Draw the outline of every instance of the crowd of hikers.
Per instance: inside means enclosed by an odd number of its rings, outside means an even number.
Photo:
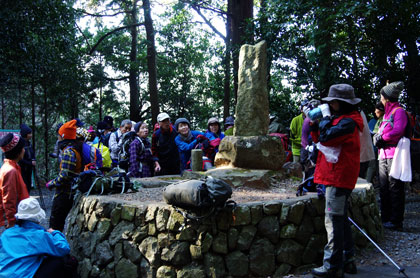
[[[97,124],[96,129],[88,127],[78,118],[56,126],[57,140],[54,153],[49,155],[58,160],[59,174],[45,185],[49,190],[55,189],[48,231],[39,225],[45,214],[36,200],[30,197],[32,171],[37,162],[30,141],[33,131],[26,125],[21,125],[20,135],[10,133],[1,138],[0,146],[5,156],[4,164],[0,170],[0,226],[6,228],[0,239],[0,277],[16,272],[21,277],[54,277],[42,274],[45,269],[44,265],[55,265],[49,270],[69,268],[68,244],[63,234],[66,218],[73,205],[75,179],[84,172],[94,170],[106,173],[117,167],[128,177],[142,178],[158,175],[178,175],[191,168],[191,151],[198,148],[203,150],[203,170],[213,163],[221,140],[227,135],[233,135],[234,117],[227,117],[224,122],[224,133],[218,119],[214,117],[208,119],[206,132],[191,130],[191,122],[185,118],[178,118],[173,124],[167,112],[158,114],[150,141],[149,126],[141,121],[136,123],[128,119],[124,120],[115,129],[113,117],[107,116]],[[402,150],[407,148],[413,127],[417,124],[397,101],[403,87],[403,82],[394,82],[383,87],[380,92],[381,99],[375,107],[375,118],[368,123],[365,114],[359,110],[358,104],[361,100],[355,96],[353,87],[347,84],[337,84],[330,87],[328,97],[318,100],[314,99],[302,101],[300,108],[302,113],[292,120],[290,128],[290,141],[292,146],[289,155],[290,160],[301,164],[305,177],[299,192],[316,191],[326,200],[325,225],[329,241],[324,250],[324,262],[321,267],[313,269],[313,274],[322,277],[342,277],[344,272],[355,273],[354,252],[350,226],[347,217],[348,199],[355,186],[358,176],[366,177],[370,183],[376,175],[379,185],[381,215],[384,228],[402,230],[405,198],[404,181],[411,181],[411,168],[394,166],[405,158]],[[41,243],[45,242],[42,247],[16,252],[32,236]],[[281,137],[284,149],[288,150],[287,136],[271,129],[279,123],[271,119],[270,129],[271,135]],[[17,240],[21,240],[19,244],[13,244]]]

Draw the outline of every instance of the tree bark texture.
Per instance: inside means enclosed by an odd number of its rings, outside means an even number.
[[[151,107],[152,123],[152,127],[157,121],[157,116],[159,112],[158,92],[157,81],[156,55],[154,27],[153,26],[153,21],[151,15],[151,9],[149,0],[143,0],[143,4],[145,24],[147,43],[147,61],[148,71],[149,79],[148,77],[149,85],[149,91]]]
[[[132,5],[132,9],[129,14],[129,18],[130,24],[134,24],[130,27],[131,40],[130,61],[129,77],[130,97],[130,119],[134,121],[139,121],[140,114],[139,99],[138,77],[137,52],[137,34],[138,36],[137,26],[134,25],[137,21],[137,0],[133,0]]]

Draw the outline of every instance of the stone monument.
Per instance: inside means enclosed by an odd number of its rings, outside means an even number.
[[[216,166],[228,165],[234,167],[250,169],[280,170],[285,160],[285,155],[279,138],[267,135],[269,123],[269,106],[267,84],[267,49],[266,42],[262,41],[254,46],[250,45],[243,45],[240,50],[239,61],[239,74],[238,78],[239,82],[237,103],[236,108],[236,117],[234,131],[234,136],[226,136],[221,142],[215,161]]]

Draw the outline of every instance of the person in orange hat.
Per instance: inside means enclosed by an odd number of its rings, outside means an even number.
[[[76,138],[77,120],[71,120],[71,121],[64,123],[60,128],[58,132],[59,136],[59,147],[62,151],[62,157],[60,165],[60,171],[57,177],[46,184],[46,187],[51,190],[56,187],[56,194],[55,194],[51,211],[50,223],[50,227],[55,230],[63,231],[65,223],[65,220],[72,207],[74,194],[71,189],[74,179],[83,169],[81,154],[82,152],[82,146],[83,142],[77,141]]]

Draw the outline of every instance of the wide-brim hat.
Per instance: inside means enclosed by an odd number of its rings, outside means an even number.
[[[354,105],[360,102],[361,100],[360,98],[356,98],[354,93],[354,89],[351,85],[345,84],[335,84],[330,87],[329,91],[328,96],[322,99],[324,101],[328,102],[334,100],[340,100],[351,104]]]
[[[46,217],[45,211],[40,207],[39,203],[35,198],[31,197],[21,200],[18,206],[18,211],[15,215],[16,219],[21,220],[29,220],[34,222],[41,223]]]

